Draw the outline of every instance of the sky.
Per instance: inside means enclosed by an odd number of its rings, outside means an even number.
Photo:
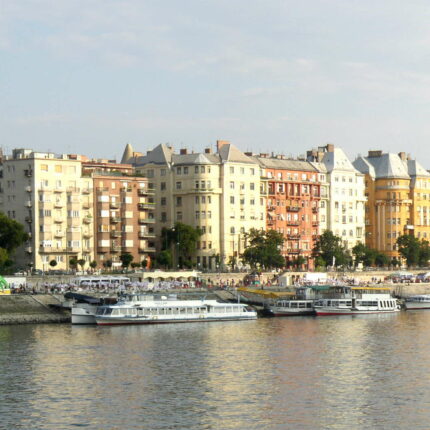
[[[212,0],[0,0],[0,146],[8,152],[18,147],[61,153],[81,153],[93,157],[120,158],[126,144],[131,143],[136,151],[145,152],[160,143],[170,143],[177,149],[185,147],[199,151],[221,139],[228,140],[244,151],[272,152],[295,156],[327,143],[342,147],[352,159],[372,149],[381,149],[385,152],[408,152],[430,170],[430,23],[430,2],[422,0]]]

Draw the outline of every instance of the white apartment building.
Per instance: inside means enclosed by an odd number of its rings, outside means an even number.
[[[329,190],[327,203],[327,223],[326,228],[341,238],[347,249],[351,249],[358,243],[364,243],[365,239],[365,204],[366,200],[364,175],[356,170],[342,149],[329,144],[324,147],[320,147],[316,150],[308,151],[307,156],[309,161],[320,163],[324,165],[326,170],[327,181],[329,185]]]

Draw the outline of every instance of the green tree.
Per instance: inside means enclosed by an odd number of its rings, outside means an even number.
[[[156,264],[160,266],[166,268],[172,267],[172,258],[171,251],[169,250],[164,250],[160,252],[159,252],[156,257]]]
[[[25,231],[23,225],[14,220],[7,217],[4,213],[0,212],[0,248],[6,249],[10,256],[14,252],[17,247],[21,245],[28,240],[28,235]]]
[[[97,266],[97,261],[94,260],[89,263],[89,264],[92,269],[95,269]]]
[[[173,247],[176,263],[180,267],[193,267],[193,257],[195,253],[197,242],[203,233],[200,229],[183,223],[177,222],[172,229],[163,228],[161,234],[161,243],[164,251]]]
[[[76,268],[78,264],[78,259],[75,257],[71,257],[69,260],[69,265],[72,269],[76,269]]]
[[[407,267],[419,264],[420,259],[420,240],[413,236],[408,234],[405,234],[397,238],[397,243],[399,252],[406,261]]]
[[[420,248],[419,265],[422,266],[428,266],[428,265],[430,258],[430,245],[428,241],[426,240],[422,240],[420,244]]]
[[[277,268],[285,266],[285,260],[281,252],[284,239],[282,233],[277,232],[274,230],[263,231],[252,228],[246,235],[246,237],[248,244],[242,255],[242,260],[253,268],[261,267],[267,269]]]
[[[77,264],[81,266],[81,270],[83,269],[86,263],[86,260],[82,258],[83,259],[78,259],[77,262]]]
[[[378,252],[376,255],[375,262],[378,267],[384,267],[389,265],[390,261],[389,257],[385,254],[382,252]]]
[[[52,259],[49,263],[49,264],[52,268],[56,267],[58,263],[57,262],[55,259]]]
[[[111,259],[109,259],[103,262],[103,267],[108,269],[112,268],[113,263]]]
[[[332,231],[326,230],[318,239],[314,247],[312,254],[314,258],[320,257],[319,261],[324,261],[324,266],[332,266],[334,263],[335,267],[340,266],[350,265],[352,258],[343,246],[342,243],[342,239],[338,236],[334,235]]]
[[[133,260],[134,259],[133,255],[127,252],[123,253],[122,253],[119,258],[124,268],[128,268]]]

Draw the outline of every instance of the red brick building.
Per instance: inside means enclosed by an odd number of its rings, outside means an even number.
[[[267,229],[273,229],[283,234],[285,239],[282,252],[285,257],[287,265],[293,265],[298,257],[303,257],[303,264],[299,264],[299,268],[313,268],[313,262],[311,257],[313,248],[319,233],[319,211],[321,191],[321,185],[318,179],[318,171],[310,162],[286,159],[282,156],[274,157],[268,157],[261,154],[257,158],[262,169],[262,173],[266,179],[268,192],[266,203],[267,213]]]

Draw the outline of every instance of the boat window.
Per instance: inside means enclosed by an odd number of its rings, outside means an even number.
[[[306,307],[306,303],[302,302],[299,303],[299,308],[305,308]]]
[[[312,303],[310,302],[309,301],[306,305],[307,308],[312,308]]]
[[[291,308],[297,308],[297,303],[291,303]]]
[[[112,312],[112,315],[119,315],[120,313],[118,309],[114,309]]]

